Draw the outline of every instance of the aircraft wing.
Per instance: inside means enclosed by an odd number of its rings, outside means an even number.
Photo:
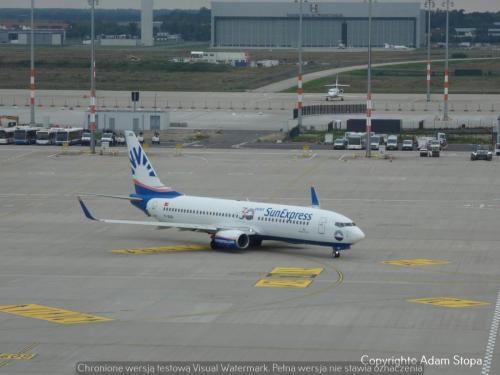
[[[92,215],[80,197],[78,197],[78,200],[86,218],[93,221],[111,224],[123,224],[136,225],[151,226],[161,228],[175,228],[180,230],[204,232],[209,233],[215,233],[221,230],[240,230],[250,235],[256,234],[256,231],[250,227],[239,227],[235,226],[229,227],[220,227],[212,225],[203,225],[184,223],[180,223],[149,221],[120,220],[112,219],[107,219],[97,218]]]

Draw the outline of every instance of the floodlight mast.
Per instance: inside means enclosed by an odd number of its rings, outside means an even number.
[[[371,158],[371,149],[370,144],[372,128],[371,118],[372,116],[372,99],[371,84],[372,46],[372,7],[372,0],[369,0],[368,5],[369,6],[368,11],[368,56],[367,79],[367,97],[366,120],[366,157]]]
[[[35,115],[35,78],[34,45],[34,39],[35,35],[34,30],[34,6],[35,8],[34,0],[31,0],[31,12],[30,16],[31,20],[30,25],[30,81],[30,126],[36,126]]]
[[[303,92],[304,94],[303,85],[303,42],[302,38],[303,28],[303,0],[299,0],[299,15],[298,48],[298,75],[297,94],[298,128],[300,132],[303,122]]]
[[[443,121],[449,121],[448,110],[449,84],[449,15],[450,7],[454,6],[453,2],[449,0],[445,0],[442,5],[446,7],[446,31],[445,54],[445,59],[444,82],[444,96],[443,117]]]
[[[90,143],[91,153],[95,155],[96,137],[96,98],[95,79],[96,75],[95,52],[95,6],[99,4],[99,0],[88,0],[89,4],[91,7],[91,75],[91,84],[90,101],[91,99],[90,108],[90,123],[89,125],[91,133],[91,139]]]
[[[431,11],[434,6],[435,8],[435,2],[432,0],[426,0],[425,5],[427,9],[428,16],[427,23],[427,81],[426,79],[427,87],[427,94],[426,98],[427,102],[431,102]]]

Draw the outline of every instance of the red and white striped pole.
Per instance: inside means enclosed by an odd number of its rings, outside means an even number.
[[[427,102],[430,102],[430,96],[431,78],[431,64],[430,60],[428,60],[427,65],[427,82],[426,80],[427,87]]]
[[[444,120],[448,120],[448,107],[449,87],[449,71],[447,67],[444,71],[444,114],[443,118]]]
[[[297,95],[297,108],[300,112],[302,110],[303,106],[303,92],[304,94],[303,85],[303,78],[302,74],[299,74],[298,76]]]
[[[95,132],[96,130],[96,91],[94,87],[91,88],[90,97],[91,101],[90,106],[90,128],[91,132]],[[94,82],[95,82],[96,74],[95,62],[93,62],[92,77]]]
[[[35,89],[36,91],[35,80],[36,73],[35,69],[31,69],[30,84],[30,102],[31,106],[35,106]]]

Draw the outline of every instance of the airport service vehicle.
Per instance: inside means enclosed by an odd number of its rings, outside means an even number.
[[[152,144],[158,144],[159,146],[160,142],[160,137],[159,133],[156,133],[156,131],[152,137]]]
[[[418,137],[417,140],[417,149],[419,150],[422,148],[427,148],[428,144],[430,141],[436,139],[433,137],[424,136],[422,137]]]
[[[324,85],[327,87],[331,87],[328,91],[327,95],[325,96],[325,100],[327,101],[336,99],[340,99],[342,102],[344,99],[344,91],[343,87],[348,87],[351,85],[339,84],[338,81],[338,74],[336,77],[336,83],[334,84],[328,85]]]
[[[325,133],[324,140],[324,144],[328,144],[329,145],[334,143],[334,141],[333,134],[331,133]]]
[[[405,151],[412,151],[413,149],[413,141],[411,140],[404,140],[402,144],[402,150]]]
[[[140,131],[139,136],[137,136],[138,142],[142,145],[144,142],[144,137],[142,131],[141,133]]]
[[[436,136],[436,139],[440,142],[441,148],[441,150],[446,149],[446,148],[448,144],[446,138],[446,134],[444,133],[438,132]]]
[[[14,136],[15,128],[0,128],[0,144],[9,144],[14,143]]]
[[[57,130],[56,138],[56,142],[54,142],[58,145],[63,145],[66,141],[68,145],[74,145],[81,144],[83,129],[81,128],[61,128]]]
[[[131,204],[158,221],[145,221],[102,219],[94,218],[79,195],[78,199],[84,214],[88,219],[103,223],[140,225],[164,228],[174,228],[184,231],[204,232],[211,236],[211,248],[242,249],[260,246],[264,240],[280,241],[297,244],[308,244],[332,247],[334,257],[339,257],[341,251],[349,249],[352,245],[365,238],[364,233],[352,220],[336,212],[321,209],[315,189],[311,186],[311,207],[306,207],[246,201],[242,201],[184,195],[163,184],[158,177],[146,154],[133,132],[127,130],[125,133],[135,192],[129,196],[105,196],[105,197],[129,200]]]
[[[109,146],[115,146],[116,142],[115,135],[115,133],[110,131],[104,131],[102,134],[100,142],[101,142],[101,145],[104,142],[108,142]]]
[[[500,156],[500,143],[497,143],[495,146],[495,154],[496,156]]]
[[[346,149],[346,140],[343,138],[337,138],[339,139],[335,139],[333,146],[334,150],[335,149],[343,150]]]
[[[421,147],[419,150],[420,157],[428,157],[429,155],[429,151],[426,146],[425,147]]]
[[[125,138],[121,133],[120,134],[116,134],[115,137],[115,141],[117,145],[124,145],[126,143]]]
[[[83,131],[82,134],[81,141],[81,145],[90,145],[91,141],[91,132],[89,131]]]
[[[433,140],[429,142],[428,149],[430,155],[428,156],[436,157],[440,157],[441,145],[439,140]]]
[[[386,149],[389,150],[398,150],[398,137],[395,135],[389,135],[387,139]]]
[[[36,133],[36,144],[39,145],[51,145],[55,144],[56,139],[56,135],[59,129],[55,128],[49,128],[47,129],[39,129]]]
[[[370,149],[373,150],[377,150],[378,152],[380,145],[380,136],[376,135],[372,135],[370,138]]]
[[[491,151],[489,146],[487,145],[477,145],[475,150],[471,153],[470,159],[473,160],[484,160],[491,161],[492,159],[492,151]]]
[[[36,133],[39,129],[40,128],[22,127],[17,127],[14,133],[14,143],[20,145],[27,145],[36,143]]]
[[[365,139],[365,133],[347,133],[347,149],[350,150],[359,150],[364,149]]]

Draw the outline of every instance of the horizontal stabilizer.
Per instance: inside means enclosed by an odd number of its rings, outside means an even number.
[[[106,198],[119,199],[131,201],[143,201],[143,199],[139,197],[124,196],[114,195],[95,194],[91,193],[79,193],[78,196],[85,196],[102,197]]]

